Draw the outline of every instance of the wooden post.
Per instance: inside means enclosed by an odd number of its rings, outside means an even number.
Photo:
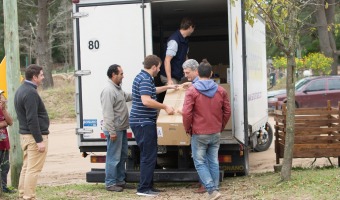
[[[20,86],[20,71],[19,48],[18,23],[17,0],[3,0],[4,20],[4,44],[6,56],[6,71],[8,102],[8,110],[13,119],[13,125],[9,129],[9,135],[11,143],[10,152],[11,178],[11,183],[13,187],[18,187],[20,173],[22,165],[22,160],[23,156],[20,144],[19,126],[16,114],[14,107],[14,97],[16,89]]]

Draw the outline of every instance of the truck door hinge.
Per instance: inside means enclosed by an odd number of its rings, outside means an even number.
[[[76,135],[86,134],[93,133],[93,129],[91,128],[76,128]]]
[[[73,19],[82,18],[82,17],[86,17],[90,14],[82,12],[81,12],[74,12],[76,13],[71,13],[72,20]]]
[[[74,76],[77,77],[82,76],[91,75],[91,71],[89,70],[77,70],[74,72]]]

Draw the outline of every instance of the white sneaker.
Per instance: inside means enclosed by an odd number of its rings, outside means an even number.
[[[219,192],[215,190],[215,192],[214,190],[212,194],[208,194],[208,196],[207,200],[216,200],[220,198],[221,197],[221,193],[219,193]]]
[[[157,192],[151,191],[153,190],[147,190],[149,191],[141,192],[137,192],[136,194],[140,196],[147,196],[151,197],[154,196],[158,196],[159,193]]]

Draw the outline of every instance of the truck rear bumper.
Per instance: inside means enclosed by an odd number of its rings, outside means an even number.
[[[199,177],[196,171],[194,170],[155,170],[154,175],[154,182],[197,182],[199,181]],[[86,173],[86,181],[95,183],[104,182],[105,180],[105,171],[104,169],[92,168],[91,171]],[[129,182],[139,182],[140,175],[140,171],[127,171],[126,174],[126,181]],[[223,171],[220,171],[220,181],[223,181],[224,173]]]

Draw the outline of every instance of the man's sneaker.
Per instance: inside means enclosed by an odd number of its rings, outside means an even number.
[[[136,194],[140,196],[151,196],[149,197],[154,196],[158,196],[159,193],[157,192],[151,191],[153,190],[147,190],[149,191],[141,192],[137,192]]]
[[[150,189],[154,192],[160,193],[161,192],[165,192],[165,190],[158,189],[154,188]]]
[[[212,192],[214,193],[209,194],[207,200],[216,200],[220,198],[221,197],[221,193],[219,193],[219,192],[215,190],[215,191]]]
[[[123,191],[123,188],[116,185],[114,185],[106,187],[107,192],[108,191],[121,192]]]
[[[136,187],[134,185],[125,183],[126,184],[119,185],[119,184],[116,186],[122,187],[124,189],[136,189]]]

